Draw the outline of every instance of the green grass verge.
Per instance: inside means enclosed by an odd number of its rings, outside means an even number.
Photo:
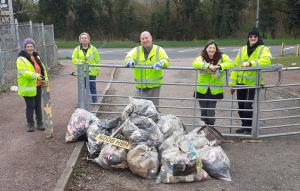
[[[131,48],[141,44],[139,42],[127,41],[92,41],[92,43],[95,47],[102,48]],[[204,46],[208,40],[181,41],[161,41],[157,40],[159,41],[154,41],[154,43],[163,47],[193,47]],[[300,39],[266,39],[264,41],[266,45],[280,45],[283,43],[282,42],[287,45],[293,45],[300,44]],[[246,39],[215,39],[219,46],[241,46],[245,44],[246,43]],[[58,48],[74,48],[79,45],[78,41],[69,41],[57,39],[57,44]]]
[[[300,67],[300,56],[287,56],[283,57],[276,57],[272,59],[272,63],[277,64],[281,64],[285,66],[286,67]]]

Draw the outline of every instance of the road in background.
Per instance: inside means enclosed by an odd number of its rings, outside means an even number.
[[[182,47],[180,48],[165,48],[166,51],[170,59],[171,59],[194,58],[198,56],[202,50],[204,48],[202,47]],[[101,60],[123,60],[126,55],[130,49],[131,48],[105,48],[103,49],[99,49],[100,57],[101,55]],[[230,56],[233,60],[241,47],[239,46],[233,46],[231,47],[220,47],[221,51],[226,54]],[[73,49],[58,49],[58,54],[60,58],[71,58]],[[269,47],[273,57],[277,57],[281,55],[281,46],[267,46]],[[295,46],[286,46],[284,52],[285,55],[291,54],[295,54],[296,48]]]

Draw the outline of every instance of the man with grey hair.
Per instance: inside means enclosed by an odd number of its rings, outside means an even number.
[[[129,68],[134,68],[134,80],[136,81],[136,96],[142,97],[149,100],[153,102],[155,106],[159,106],[159,101],[158,97],[160,96],[160,88],[163,83],[163,73],[162,69],[166,68],[170,65],[168,56],[163,48],[152,43],[152,37],[149,31],[143,31],[140,36],[141,45],[134,48],[129,52],[125,58],[124,63]],[[150,66],[153,68],[151,69],[135,68],[134,67],[139,65]]]

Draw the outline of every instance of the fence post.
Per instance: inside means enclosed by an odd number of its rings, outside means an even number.
[[[43,50],[44,55],[44,59],[43,59],[45,63],[47,68],[48,68],[48,61],[46,48],[45,39],[45,34],[44,25],[42,21],[41,25],[42,29],[42,44],[43,48],[44,52]]]
[[[298,44],[297,43],[296,52],[296,56],[299,56],[299,47],[300,45]]]
[[[260,86],[259,88],[260,83],[261,75],[260,77],[261,72],[260,69],[256,71],[256,84],[255,91],[254,104],[254,108],[252,120],[252,135],[254,138],[258,138],[259,134],[259,129],[260,131],[259,124],[259,119],[260,101],[259,102],[260,96]]]
[[[30,19],[29,24],[30,39],[31,37],[33,40],[33,30],[32,21]]]
[[[88,63],[85,62],[84,64],[85,70],[85,98],[86,110],[90,111],[90,103],[91,97],[90,90],[90,86],[89,71],[89,67]]]
[[[19,30],[18,20],[16,18],[15,21],[16,25],[15,23],[16,31],[16,38],[18,51],[20,51],[21,45],[20,39]]]
[[[193,122],[194,120],[193,124],[194,128],[197,127],[196,124],[196,115],[197,101],[197,92],[198,78],[198,72],[200,71],[196,70],[195,69],[196,75],[195,84],[194,93],[195,97],[194,104],[194,109],[193,113],[194,111],[193,115],[194,119]]]
[[[85,102],[85,92],[84,71],[84,65],[82,64],[78,64],[77,66],[77,70],[78,86],[78,107],[84,109],[86,109]]]
[[[281,56],[284,56],[284,48],[285,46],[283,42],[282,41],[281,50]]]
[[[52,24],[50,25],[51,29],[52,36],[51,39],[52,44],[53,43],[52,47],[53,45],[53,51],[54,59],[56,59],[52,61],[55,62],[52,64],[57,65],[58,61],[57,60],[57,54],[58,56],[57,50],[58,52],[57,46],[55,42],[54,31],[54,25]]]

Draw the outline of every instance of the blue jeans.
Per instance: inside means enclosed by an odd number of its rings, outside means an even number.
[[[96,82],[90,82],[92,81],[89,82],[90,88],[90,93],[93,94],[97,94],[96,87]],[[92,96],[92,102],[95,103],[97,102],[97,96],[93,95],[95,96]],[[89,80],[96,80],[96,76],[89,76]]]

